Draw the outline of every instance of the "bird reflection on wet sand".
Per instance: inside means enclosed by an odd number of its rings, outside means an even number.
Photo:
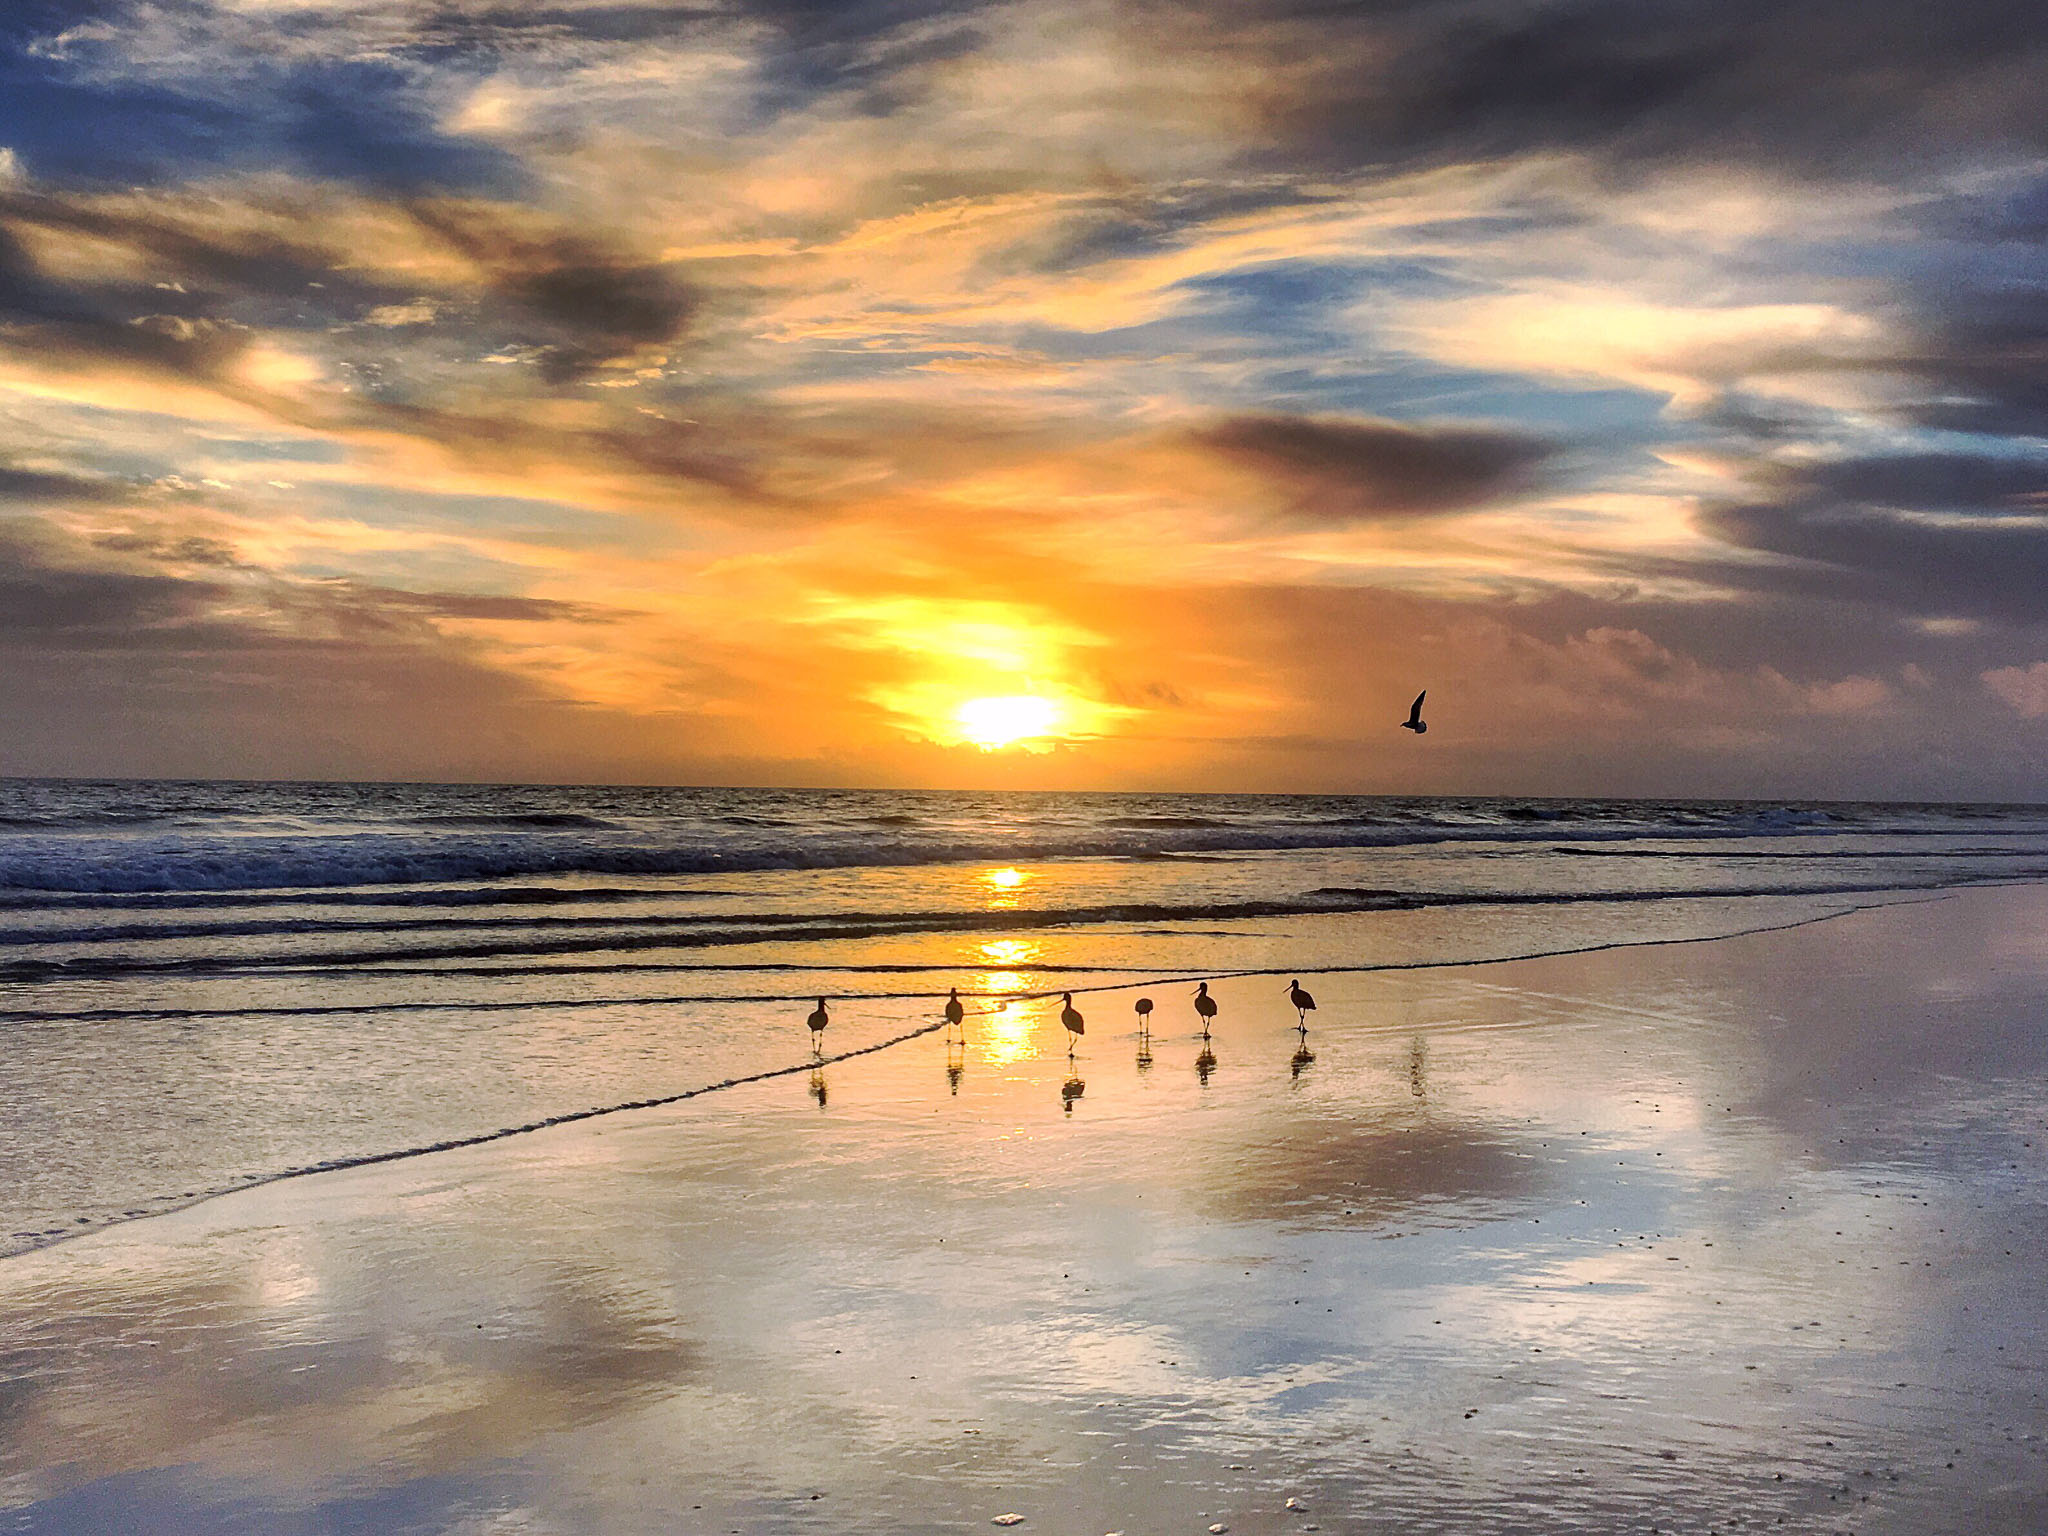
[[[1200,1083],[1206,1086],[1217,1064],[1217,1059],[1205,1035],[1202,1051],[1196,1058],[1195,1065]]]
[[[946,994],[886,1014],[846,1001],[844,1051],[901,1032],[903,1046],[814,1062],[789,1003],[769,1013],[778,1074],[679,1109],[286,1182],[10,1258],[0,1269],[8,1369],[0,1448],[11,1525],[38,1532],[448,1529],[513,1497],[564,1510],[587,1536],[628,1536],[701,1500],[702,1530],[989,1530],[999,1510],[1050,1536],[1124,1530],[1278,1536],[1305,1528],[1594,1536],[1662,1529],[1930,1536],[2048,1531],[2040,1518],[2045,1177],[2038,1083],[2048,1079],[2048,885],[1980,890],[1712,944],[1556,956],[1479,971],[1318,977],[1319,1022],[1290,1049],[1281,987],[1232,981],[1239,1076],[1193,1089],[1178,1071],[1087,1076],[1066,1063],[1057,991],[984,1016],[975,1094],[934,1096],[929,1048]],[[1218,1059],[1166,1004],[1168,1062]],[[855,1095],[834,1115],[789,1090],[812,1077]],[[1094,1003],[1097,1021],[1129,1016],[1136,991]],[[1318,1059],[1296,1078],[1271,1069],[1311,1046]],[[764,1444],[802,1454],[763,1472]]]
[[[1297,1050],[1293,1055],[1290,1064],[1292,1078],[1298,1080],[1305,1068],[1317,1059],[1308,1044],[1307,1033],[1303,1030]]]
[[[821,1109],[827,1107],[828,1097],[828,1087],[823,1066],[821,1065],[812,1070],[809,1079],[809,1094]]]
[[[952,1095],[957,1097],[964,1072],[965,1055],[964,1040],[948,1040],[947,1045],[946,1078]]]

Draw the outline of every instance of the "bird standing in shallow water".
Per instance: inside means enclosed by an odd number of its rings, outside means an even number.
[[[1298,1020],[1298,1027],[1305,1031],[1305,1013],[1317,1009],[1314,997],[1301,986],[1297,978],[1290,983],[1288,991],[1289,1001],[1297,1008]]]
[[[826,1000],[821,996],[817,1001],[817,1007],[808,1017],[806,1022],[811,1032],[814,1051],[821,1051],[823,1032],[830,1021]]]
[[[1210,1031],[1210,1025],[1219,1012],[1218,1004],[1208,993],[1208,982],[1199,983],[1194,1003],[1195,1009],[1202,1020],[1202,1032],[1205,1039]]]
[[[1421,712],[1427,689],[1419,693],[1413,702],[1409,718],[1401,724],[1400,728],[1411,730],[1418,735],[1425,733],[1428,725],[1421,719]]]
[[[1063,1025],[1069,1034],[1069,1053],[1072,1057],[1076,1039],[1085,1033],[1085,1021],[1083,1016],[1073,1005],[1071,993],[1063,993],[1063,1006],[1060,1016]]]
[[[956,988],[949,990],[949,998],[943,1009],[944,1017],[949,1027],[961,1027],[964,1023],[965,1010]]]

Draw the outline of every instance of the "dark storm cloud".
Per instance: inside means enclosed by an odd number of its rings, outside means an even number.
[[[2048,461],[1947,453],[1925,453],[1859,458],[1805,465],[1781,474],[1796,491],[1890,508],[1944,511],[1993,510],[2029,510],[2048,515]]]
[[[223,583],[77,563],[80,552],[39,523],[16,520],[0,524],[0,645],[17,645],[26,640],[63,646],[85,643],[148,644],[144,637],[205,618],[231,591]]]
[[[295,239],[252,229],[224,229],[207,221],[203,209],[185,217],[164,206],[155,209],[129,204],[113,207],[84,199],[43,192],[0,193],[0,226],[16,232],[40,232],[80,236],[146,255],[161,268],[156,277],[227,295],[289,296],[304,302],[309,284],[325,284],[324,305],[388,302],[394,291],[381,286],[366,286],[348,268],[347,254],[335,245],[306,236]],[[172,289],[135,290],[136,299],[153,292],[155,304],[180,302]]]
[[[518,596],[407,590],[349,579],[287,579],[248,564],[217,539],[143,529],[80,540],[30,518],[0,522],[0,645],[145,652],[190,648],[218,651],[259,650],[333,640],[431,645],[439,640],[435,619],[599,623],[619,618],[619,611],[588,604]],[[161,566],[201,567],[204,576],[134,568],[137,560]]]
[[[1233,417],[1195,432],[1196,442],[1266,475],[1289,493],[1291,514],[1305,521],[1332,523],[1434,515],[1469,510],[1530,485],[1539,467],[1556,452],[1556,445],[1533,435],[1488,428],[1443,426],[1421,427],[1368,418],[1315,418],[1260,414]]]
[[[2030,625],[2048,622],[2048,460],[1929,453],[1859,458],[1812,465],[1766,467],[1754,476],[1764,497],[1702,508],[1701,529],[1736,547],[1814,563],[1838,574],[1837,593],[1921,614],[1974,616]]]
[[[0,312],[97,329],[108,344],[107,326],[133,325],[142,315],[166,315],[188,326],[213,325],[251,301],[290,300],[302,326],[356,318],[373,306],[400,302],[410,290],[364,277],[341,246],[309,236],[295,239],[258,229],[209,230],[200,211],[103,206],[57,195],[0,194],[0,239],[10,230],[52,232],[103,240],[148,257],[156,270],[150,283],[84,283],[37,271],[17,238],[0,245]],[[591,239],[472,205],[420,200],[403,205],[432,245],[453,250],[483,270],[491,295],[511,302],[518,314],[482,317],[490,339],[539,345],[548,382],[569,382],[645,346],[676,341],[696,308],[696,295],[668,267],[634,260]]]
[[[2037,268],[2029,279],[1989,287],[1949,275],[1930,280],[1921,301],[1920,318],[1898,368],[1923,385],[1923,393],[1906,407],[1906,416],[1918,424],[1941,429],[1998,436],[2048,437],[2048,274]]]
[[[1787,7],[1772,0],[1606,0],[1536,5],[1400,4],[1366,7],[1217,0],[1208,45],[1242,50],[1283,86],[1265,103],[1275,161],[1357,166],[1515,156],[1558,150],[1588,151],[1624,163],[1737,161],[1844,177],[1896,176],[1946,161],[2048,144],[2043,92],[2048,13],[2030,0],[1976,0],[1932,9],[1916,0],[1824,0]]]
[[[143,531],[127,531],[99,535],[90,540],[94,548],[120,554],[134,555],[170,564],[233,567],[241,563],[230,546],[220,540],[198,536],[179,536]]]
[[[124,489],[115,482],[62,473],[27,470],[0,463],[0,503],[67,505],[103,503],[121,498]]]
[[[351,582],[332,581],[319,584],[323,588],[371,606],[419,613],[433,617],[524,622],[565,620],[586,623],[611,622],[622,616],[619,611],[582,603],[528,597],[444,592],[418,592]]]
[[[678,341],[697,306],[696,295],[665,265],[631,261],[582,238],[556,233],[535,236],[473,207],[419,203],[411,211],[422,226],[490,272],[497,292],[515,302],[544,327],[541,369],[548,382],[561,383],[583,379],[600,367],[649,347]]]
[[[240,330],[208,316],[194,314],[186,297],[133,284],[72,282],[40,271],[0,214],[0,339],[47,359],[111,360],[198,378],[218,375],[246,344]]]
[[[12,347],[42,362],[84,369],[117,365],[195,381],[302,429],[326,432],[387,431],[428,440],[466,458],[504,465],[568,460],[752,494],[756,480],[734,443],[693,424],[638,417],[579,429],[537,424],[510,397],[497,409],[455,409],[405,385],[402,355],[388,346],[376,359],[387,381],[377,388],[287,395],[251,386],[235,372],[256,323],[321,334],[416,293],[350,269],[347,252],[312,233],[293,239],[255,229],[206,229],[203,209],[156,205],[108,207],[49,194],[0,194],[0,347]],[[695,293],[663,265],[644,263],[539,219],[520,220],[476,207],[420,202],[403,205],[430,248],[453,251],[480,269],[479,287],[449,295],[464,340],[479,351],[513,344],[535,347],[542,384],[574,385],[608,363],[660,357],[680,340],[696,307]],[[93,279],[40,268],[22,236],[52,233],[98,239],[135,254],[151,275],[145,279]]]

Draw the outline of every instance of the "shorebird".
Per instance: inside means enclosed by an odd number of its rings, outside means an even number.
[[[1302,987],[1297,978],[1290,983],[1287,995],[1291,1004],[1297,1008],[1299,1027],[1305,1030],[1305,1013],[1317,1009],[1314,997]]]
[[[1069,1053],[1071,1058],[1075,1041],[1085,1033],[1085,1022],[1083,1016],[1073,1005],[1071,993],[1063,993],[1063,1006],[1060,1016],[1061,1022],[1069,1034]]]
[[[949,990],[949,998],[944,1007],[944,1017],[948,1025],[957,1027],[963,1025],[965,1013],[964,1006],[958,995],[957,988]]]
[[[1199,983],[1193,1006],[1204,1023],[1202,1031],[1205,1038],[1209,1033],[1211,1023],[1217,1015],[1219,1010],[1216,1001],[1209,995],[1207,982]]]
[[[821,996],[817,1001],[817,1007],[808,1017],[806,1022],[811,1032],[814,1051],[821,1051],[823,1032],[830,1021],[826,1000]]]
[[[1154,1006],[1152,1000],[1148,997],[1139,997],[1134,1004],[1134,1010],[1137,1015],[1141,1032],[1148,1030],[1150,1017]]]
[[[1408,729],[1419,735],[1426,732],[1427,724],[1420,717],[1427,689],[1419,693],[1413,702],[1409,718],[1401,724],[1401,728]]]

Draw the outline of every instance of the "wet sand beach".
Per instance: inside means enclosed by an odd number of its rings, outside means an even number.
[[[2024,885],[1917,899],[1769,934],[1454,968],[1302,976],[1317,999],[1304,1051],[1284,976],[1223,977],[1206,1051],[1186,983],[1076,992],[1088,1025],[1070,1066],[1058,995],[970,1015],[958,1048],[940,1030],[882,1051],[688,1100],[430,1156],[263,1186],[0,1262],[0,1528],[21,1531],[903,1532],[984,1530],[1013,1512],[1027,1533],[1603,1531],[2033,1532],[2048,1526],[2048,886]],[[1135,1029],[1137,996],[1157,1003],[1147,1065]],[[801,1035],[804,1009],[783,1006],[760,1025]]]

